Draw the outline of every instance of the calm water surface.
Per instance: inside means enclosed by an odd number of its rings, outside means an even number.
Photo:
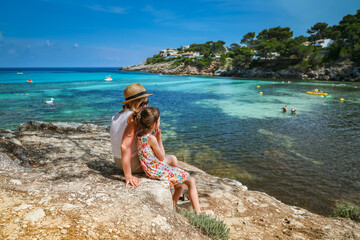
[[[213,175],[235,179],[240,181],[251,189],[265,192],[286,203],[303,207],[321,214],[330,214],[336,200],[345,200],[360,205],[360,113],[360,83],[346,83],[346,86],[338,86],[344,82],[298,81],[250,80],[227,78],[189,77],[151,74],[132,72],[120,72],[113,68],[47,68],[45,69],[0,69],[0,128],[16,129],[18,124],[32,120],[49,121],[67,121],[108,125],[113,114],[121,109],[123,90],[131,83],[141,82],[150,93],[155,93],[150,98],[151,103],[160,109],[162,116],[161,128],[164,134],[164,142],[167,153],[177,155],[179,159],[196,166]],[[326,90],[332,96],[324,98],[306,94],[306,92],[315,88]],[[296,115],[281,112],[281,107],[285,105],[298,109]],[[52,98],[56,99],[54,105],[47,105],[39,101]],[[110,82],[103,81],[109,73],[114,80]],[[25,83],[28,78],[33,80],[32,84]],[[16,71],[22,71],[24,75],[17,75]],[[344,98],[345,102],[340,102],[338,98]]]

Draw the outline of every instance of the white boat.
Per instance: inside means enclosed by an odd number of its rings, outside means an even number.
[[[20,72],[17,72],[17,75],[22,75],[24,73]]]
[[[106,77],[104,80],[107,81],[112,81],[113,79],[112,80],[111,75],[107,76]]]

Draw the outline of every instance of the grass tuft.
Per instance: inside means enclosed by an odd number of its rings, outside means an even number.
[[[206,215],[206,214],[202,213],[198,215],[194,212],[190,212],[180,208],[179,213],[189,219],[190,223],[195,226],[199,227],[203,232],[211,238],[213,239],[220,240],[225,240],[229,239],[230,235],[230,230],[222,220],[219,220]]]
[[[335,209],[331,215],[333,217],[338,217],[349,218],[355,221],[356,221],[360,222],[360,207],[353,204],[345,203],[337,203]]]

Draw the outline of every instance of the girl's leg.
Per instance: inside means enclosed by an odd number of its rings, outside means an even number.
[[[201,212],[200,207],[199,201],[198,194],[196,186],[195,180],[193,177],[189,177],[189,179],[183,182],[188,186],[189,197],[192,204],[192,206],[196,213],[198,214]]]
[[[177,203],[185,188],[185,184],[178,184],[174,186],[175,191],[174,192],[172,199],[173,199],[173,206],[175,207]]]
[[[164,162],[169,165],[175,167],[179,166],[178,165],[178,162],[177,157],[173,155],[169,155],[165,154]]]

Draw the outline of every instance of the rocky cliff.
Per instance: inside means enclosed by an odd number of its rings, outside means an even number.
[[[201,68],[189,65],[182,64],[178,66],[172,66],[171,62],[158,64],[153,64],[146,65],[144,62],[140,64],[121,68],[121,70],[128,71],[142,71],[152,73],[157,73],[179,75],[199,75],[222,76],[234,77],[257,78],[286,79],[315,79],[322,80],[345,81],[360,81],[360,68],[349,62],[341,62],[328,66],[320,67],[316,69],[301,70],[293,68],[277,71],[261,68],[253,68],[249,69],[241,68],[232,68],[223,66],[218,62],[214,61],[208,68]]]
[[[19,126],[19,131],[0,130],[0,239],[209,239],[199,229],[191,225],[186,218],[176,213],[172,207],[171,190],[168,183],[149,179],[144,175],[139,175],[140,187],[125,187],[123,174],[115,167],[112,157],[108,129],[89,124],[30,122]],[[180,166],[190,172],[197,182],[201,208],[205,210],[211,210],[217,218],[224,220],[231,230],[231,239],[360,239],[360,223],[345,219],[324,217],[294,206],[287,205],[264,193],[249,190],[239,182],[233,180],[215,177],[185,163]],[[178,206],[190,210],[190,204]]]

